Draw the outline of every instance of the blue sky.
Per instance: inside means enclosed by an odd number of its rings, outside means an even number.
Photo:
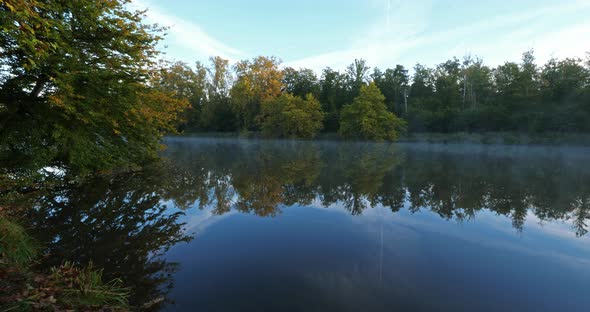
[[[340,70],[357,58],[365,58],[369,65],[385,68],[400,64],[411,67],[418,62],[428,65],[434,65],[455,56],[460,58],[467,54],[481,56],[486,64],[494,66],[508,60],[517,61],[525,50],[534,49],[539,63],[553,57],[584,56],[590,49],[590,0],[514,0],[510,1],[422,0],[407,1],[395,0],[313,0],[284,1],[258,0],[243,1],[231,0],[172,0],[166,1],[134,0],[133,6],[148,9],[148,21],[171,27],[164,42],[167,59],[190,62],[206,61],[209,56],[219,55],[233,61],[262,55],[279,57],[286,66],[311,68],[318,71],[327,66]]]

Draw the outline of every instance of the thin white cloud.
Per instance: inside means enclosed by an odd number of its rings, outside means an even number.
[[[586,21],[580,24],[556,31],[550,33],[537,43],[537,48],[544,53],[542,54],[538,54],[538,58],[543,61],[545,61],[552,57],[560,58],[571,57],[578,57],[583,58],[586,52],[590,52],[590,40],[586,40],[586,39],[590,33],[590,21]]]
[[[561,57],[574,56],[583,57],[585,53],[590,50],[590,42],[579,40],[590,33],[590,23],[584,22],[555,29],[550,32],[539,30],[539,26],[546,25],[551,16],[565,16],[572,13],[590,9],[590,1],[577,1],[538,8],[516,13],[487,18],[480,21],[434,32],[425,31],[428,27],[432,27],[431,23],[435,3],[429,0],[425,1],[373,0],[371,5],[381,5],[384,13],[382,17],[376,19],[375,23],[350,40],[349,48],[311,56],[288,62],[286,66],[299,67],[308,67],[320,72],[326,65],[336,69],[342,69],[356,58],[365,58],[371,66],[389,67],[399,63],[410,67],[418,61],[430,65],[443,61],[453,56],[460,57],[467,53],[483,57],[487,64],[496,65],[508,60],[517,60],[523,51],[534,48],[539,62],[544,62],[552,56]]]
[[[308,67],[318,72],[327,66],[337,69],[342,69],[352,62],[355,58],[364,58],[372,65],[381,65],[388,60],[395,60],[403,53],[416,45],[416,41],[425,29],[432,12],[433,4],[432,0],[421,1],[383,0],[374,0],[367,3],[375,8],[383,8],[384,15],[375,18],[375,22],[352,37],[348,48],[307,57],[297,60],[287,62],[287,66],[297,67]]]
[[[485,18],[475,23],[470,23],[432,32],[436,27],[434,19],[436,2],[432,0],[413,1],[393,0],[371,0],[366,3],[382,13],[374,19],[373,23],[350,37],[348,47],[302,58],[288,61],[284,65],[296,68],[307,67],[319,72],[327,66],[337,69],[343,69],[356,58],[365,58],[371,66],[390,67],[400,63],[411,68],[417,61],[431,66],[454,56],[460,57],[467,54],[483,57],[486,64],[494,66],[508,60],[517,61],[524,50],[534,49],[539,64],[554,56],[559,58],[571,56],[584,57],[586,51],[590,51],[590,41],[582,40],[590,31],[590,22],[583,21],[547,31],[547,23],[555,16],[562,16],[583,10],[590,12],[590,1],[582,0],[537,8],[506,15]],[[249,56],[245,53],[213,37],[195,22],[181,19],[166,12],[151,0],[134,0],[132,6],[139,9],[147,8],[147,21],[169,27],[168,34],[164,42],[168,47],[166,57],[189,61],[201,60],[218,55],[234,62]]]
[[[243,52],[225,44],[211,36],[196,23],[191,21],[184,20],[175,16],[168,14],[152,2],[144,0],[133,0],[131,6],[136,9],[147,9],[146,16],[148,22],[159,24],[161,26],[168,27],[166,40],[166,44],[175,48],[167,51],[168,52],[177,53],[182,50],[182,54],[172,55],[170,56],[183,59],[182,55],[192,54],[191,61],[197,59],[205,59],[212,56],[220,56],[233,62],[244,56]]]

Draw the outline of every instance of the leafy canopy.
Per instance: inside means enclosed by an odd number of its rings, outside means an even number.
[[[298,138],[312,138],[316,136],[323,126],[324,113],[322,112],[320,103],[310,94],[303,98],[286,93],[278,97],[263,102],[262,107],[262,112],[259,118],[261,122],[262,131],[268,136]]]
[[[260,112],[260,106],[263,101],[277,97],[281,94],[283,87],[283,72],[279,67],[281,61],[273,57],[270,58],[261,56],[250,61],[248,60],[241,61],[236,64],[234,68],[236,73],[236,80],[230,92],[232,101],[232,108],[238,119],[240,130],[256,130],[256,118]]]
[[[189,103],[184,99],[176,99],[168,92],[152,88],[148,82],[151,68],[158,53],[156,49],[161,29],[142,22],[144,12],[128,10],[127,0],[77,1],[5,0],[0,3],[0,96],[0,159],[5,165],[0,173],[15,176],[15,172],[25,168],[32,173],[45,166],[55,166],[73,173],[86,173],[118,167],[136,165],[155,157],[160,148],[159,139],[166,132],[175,130],[173,122]]]
[[[385,103],[385,98],[374,82],[372,82],[368,85],[364,85],[360,88],[360,92],[359,96],[355,98],[352,104],[347,105],[342,109],[339,133],[346,138],[361,139],[383,141],[383,140],[392,141],[398,137],[399,132],[405,128],[405,122],[387,110]]]

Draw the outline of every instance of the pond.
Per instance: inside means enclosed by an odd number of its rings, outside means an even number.
[[[163,154],[166,160],[145,170],[114,178],[98,178],[80,185],[67,185],[38,199],[30,215],[35,233],[47,248],[44,263],[52,266],[67,258],[105,268],[106,278],[120,277],[133,287],[131,302],[153,310],[180,311],[587,311],[590,304],[590,243],[587,226],[590,219],[590,150],[584,148],[465,145],[357,143],[322,141],[279,141],[175,137],[166,139],[167,149]]]

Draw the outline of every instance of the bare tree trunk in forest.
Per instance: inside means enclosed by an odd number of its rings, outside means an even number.
[[[468,74],[464,73],[464,78],[463,95],[463,107],[461,108],[465,109],[466,94],[467,80],[467,75]]]

